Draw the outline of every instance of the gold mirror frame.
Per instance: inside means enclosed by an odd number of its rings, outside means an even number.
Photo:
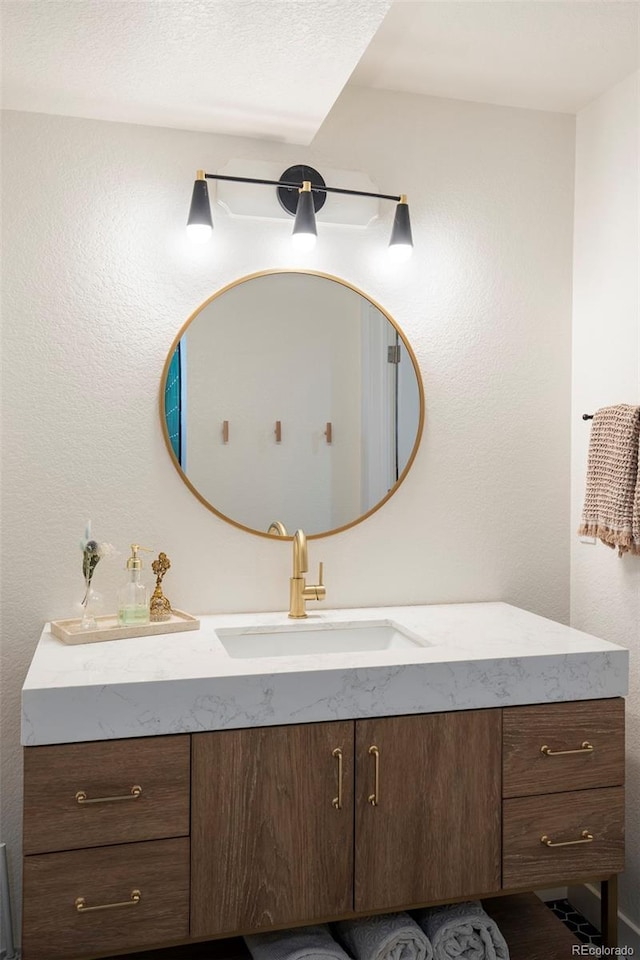
[[[255,272],[228,283],[196,308],[182,325],[171,345],[164,364],[160,384],[159,407],[161,426],[164,442],[173,464],[179,475],[192,494],[210,511],[226,522],[239,529],[254,535],[271,540],[293,540],[293,536],[276,535],[251,528],[233,519],[220,511],[204,498],[187,477],[173,451],[167,428],[164,406],[165,386],[170,364],[179,342],[192,321],[211,303],[234,287],[251,280],[266,276],[295,273],[324,278],[346,287],[365,299],[377,309],[396,330],[412,362],[418,386],[420,409],[418,426],[413,447],[405,467],[395,483],[381,500],[373,507],[349,523],[324,532],[306,535],[309,541],[335,535],[353,527],[374,514],[396,493],[413,465],[422,438],[425,416],[425,401],[424,386],[416,356],[405,334],[393,318],[378,302],[351,283],[333,275],[319,271],[300,269],[274,269]]]

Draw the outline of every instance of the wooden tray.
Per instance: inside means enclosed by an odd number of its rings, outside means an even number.
[[[152,622],[145,624],[122,626],[118,624],[117,616],[113,615],[99,617],[95,618],[98,625],[96,630],[80,630],[81,619],[74,619],[51,621],[50,626],[52,634],[66,644],[81,644],[165,634],[200,629],[200,620],[182,611],[173,609],[170,620],[159,622]]]

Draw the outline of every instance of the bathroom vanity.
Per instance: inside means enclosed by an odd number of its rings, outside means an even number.
[[[289,652],[302,631],[282,613],[204,616],[199,632],[83,646],[62,646],[45,628],[23,689],[24,789],[24,960],[78,960],[456,900],[499,896],[562,884],[601,879],[608,943],[615,942],[615,877],[624,867],[624,697],[627,690],[627,652],[609,643],[502,603],[325,611],[310,619],[299,642],[318,652]],[[256,657],[256,642],[270,655]]]

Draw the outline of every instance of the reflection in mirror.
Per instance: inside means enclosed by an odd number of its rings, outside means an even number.
[[[423,416],[422,389],[412,351],[391,319],[367,297],[337,279],[303,272],[276,272],[245,278],[207,301],[185,325],[166,362],[161,401],[165,434],[171,452],[186,481],[203,502],[226,519],[258,533],[282,536],[301,528],[311,537],[356,523],[388,497],[412,461],[420,439]]]

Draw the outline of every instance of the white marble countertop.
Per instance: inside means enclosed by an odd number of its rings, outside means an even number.
[[[290,621],[285,613],[220,614],[202,617],[199,631],[72,646],[63,645],[45,626],[23,687],[22,744],[37,745],[246,727],[625,696],[628,683],[628,650],[502,602],[327,610],[310,614],[304,626],[328,627],[369,620],[392,622],[418,636],[426,645],[393,650],[238,659],[229,656],[215,631],[225,628],[245,633],[282,629],[300,629],[300,621]]]

